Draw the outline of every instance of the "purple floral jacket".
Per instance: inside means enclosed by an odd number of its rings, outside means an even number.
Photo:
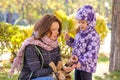
[[[100,39],[98,34],[94,28],[96,25],[96,19],[95,12],[92,6],[88,5],[86,5],[82,7],[77,11],[76,18],[76,19],[81,20],[86,20],[88,24],[88,26],[87,30],[82,31],[81,29],[77,34],[76,33],[75,39],[70,38],[69,42],[68,40],[67,43],[68,45],[72,47],[73,47],[73,49],[72,54],[78,56],[78,59],[81,65],[82,66],[78,69],[81,70],[92,73],[96,71],[97,60],[98,58],[98,53],[100,45]]]
[[[78,59],[81,65],[82,66],[78,69],[80,70],[87,71],[85,72],[90,72],[92,73],[96,71],[97,60],[98,58],[98,53],[100,45],[99,35],[97,33],[93,28],[92,30],[90,30],[87,32],[86,33],[81,31],[76,34],[75,39],[71,38],[69,39],[71,40],[67,41],[67,44],[72,47],[73,47],[72,55],[74,55],[78,56]]]

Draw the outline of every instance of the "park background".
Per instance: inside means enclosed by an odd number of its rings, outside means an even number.
[[[96,80],[120,80],[120,74],[119,70],[116,70],[112,72],[109,72],[110,54],[111,48],[111,37],[112,11],[113,1],[111,0],[0,0],[0,80],[17,80],[17,78],[19,74],[17,73],[12,77],[14,78],[8,78],[7,74],[16,55],[20,47],[22,42],[28,37],[31,36],[34,24],[39,19],[44,15],[47,14],[53,14],[55,15],[61,20],[62,24],[62,33],[60,37],[59,38],[59,44],[61,48],[61,55],[64,62],[65,63],[71,55],[71,51],[72,49],[66,45],[65,46],[64,34],[65,32],[69,32],[69,34],[73,37],[75,36],[76,22],[76,21],[74,18],[76,11],[82,6],[88,4],[93,6],[96,12],[97,19],[97,23],[96,27],[95,27],[101,38],[101,44],[99,54],[98,64],[96,73],[94,73],[93,79]],[[73,74],[74,70],[71,74],[72,77],[74,77]]]

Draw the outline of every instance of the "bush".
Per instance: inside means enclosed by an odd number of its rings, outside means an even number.
[[[0,48],[1,53],[5,53],[1,51],[5,51],[3,50],[6,49],[10,52],[12,53],[12,57],[14,58],[15,57],[17,52],[20,47],[22,42],[28,37],[32,34],[32,27],[21,27],[14,25],[14,26],[10,24],[0,22],[0,31],[1,29],[0,34],[0,40],[1,46],[0,44],[1,50]]]

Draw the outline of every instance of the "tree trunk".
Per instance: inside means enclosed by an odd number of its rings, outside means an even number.
[[[120,0],[113,0],[112,13],[112,27],[111,34],[112,32],[111,37],[111,46],[110,61],[109,70],[110,72],[115,71],[120,71],[120,9],[119,4],[120,6]]]

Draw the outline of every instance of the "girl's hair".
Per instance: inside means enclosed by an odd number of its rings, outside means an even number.
[[[59,24],[59,31],[58,29],[59,33],[58,37],[61,33],[62,28],[61,23],[57,17],[56,16],[47,14],[48,15],[43,16],[42,19],[38,20],[35,25],[34,28],[34,37],[35,39],[39,39],[43,37],[45,35],[46,35],[47,32],[50,32],[51,35],[52,33],[50,30],[50,26],[51,26],[53,22],[58,22]]]
[[[80,27],[77,27],[76,30],[76,34],[80,31]]]

